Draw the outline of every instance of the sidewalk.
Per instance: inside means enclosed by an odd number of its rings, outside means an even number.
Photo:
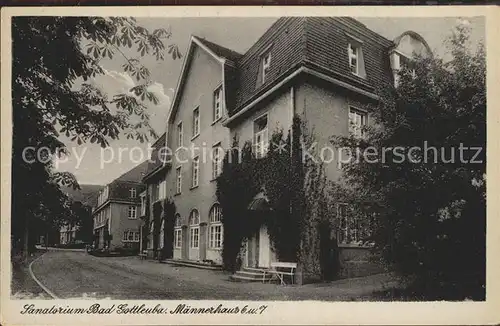
[[[183,282],[195,283],[199,284],[200,288],[210,287],[222,292],[231,292],[235,294],[234,299],[251,297],[256,299],[267,300],[340,300],[344,301],[361,300],[373,300],[372,292],[385,290],[397,286],[397,281],[392,274],[380,274],[364,277],[340,280],[328,283],[305,284],[301,286],[291,285],[283,286],[274,284],[255,282],[251,283],[231,282],[229,279],[230,273],[222,271],[215,271],[169,265],[152,260],[141,260],[137,257],[115,257],[105,259],[101,263],[119,266],[133,273],[142,274],[160,278],[165,277],[172,277],[178,280],[180,287]]]
[[[45,253],[45,250],[36,248],[39,250],[36,252],[25,261],[24,261],[22,256],[15,256],[11,258],[11,298],[14,299],[51,299],[36,282],[32,278],[29,273],[29,267],[30,263]]]

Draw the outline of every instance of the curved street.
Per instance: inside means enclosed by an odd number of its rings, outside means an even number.
[[[147,260],[141,260],[137,257],[95,257],[83,252],[51,249],[32,264],[32,272],[38,280],[57,297],[62,299],[73,298],[146,299],[188,299],[253,300],[337,300],[341,301],[362,300],[371,300],[373,292],[394,285],[390,276],[383,274],[362,278],[341,280],[331,283],[313,284],[301,286],[282,286],[275,284],[229,282],[229,274],[221,271],[215,271],[169,265]]]

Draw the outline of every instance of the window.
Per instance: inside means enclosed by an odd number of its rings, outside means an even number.
[[[153,203],[157,201],[159,198],[159,190],[160,188],[158,183],[154,183],[152,184],[151,195],[151,199]]]
[[[357,222],[357,219],[348,205],[344,203],[338,203],[337,206],[337,216],[339,220],[339,232],[338,241],[345,244],[354,243],[359,241],[359,226]]]
[[[223,94],[222,90],[222,86],[221,86],[216,89],[214,93],[213,110],[213,120],[214,122],[218,120],[222,117],[222,98]]]
[[[136,198],[137,192],[136,194],[136,190],[135,188],[131,188],[130,191],[130,198]]]
[[[270,50],[268,50],[262,55],[261,60],[262,78],[261,83],[264,84],[265,82],[270,69],[271,59],[271,54]]]
[[[184,147],[183,146],[183,126],[182,122],[179,122],[177,126],[177,144],[178,148]]]
[[[192,186],[193,188],[198,186],[199,182],[199,157],[195,157],[192,162]]]
[[[219,143],[214,146],[212,150],[212,179],[216,179],[222,172],[223,156],[223,152],[222,148]]]
[[[141,196],[141,215],[144,216],[146,212],[146,199],[145,195],[143,196]]]
[[[351,43],[348,46],[348,54],[350,71],[354,74],[359,75],[360,73],[360,69],[359,65],[360,57],[359,59],[360,53],[360,47]]]
[[[257,158],[261,158],[265,156],[267,152],[268,146],[268,119],[267,114],[259,118],[254,121],[254,148],[255,154]]]
[[[158,199],[161,200],[166,198],[166,181],[164,180],[158,184]]]
[[[182,189],[182,180],[181,167],[177,167],[176,170],[176,194],[180,194]]]
[[[197,107],[193,112],[193,135],[191,136],[195,137],[199,135],[200,131],[200,114],[199,107]]]
[[[197,210],[193,209],[191,212],[189,220],[190,228],[190,248],[195,249],[199,248],[199,214]]]
[[[366,112],[361,111],[357,109],[350,107],[349,110],[349,133],[355,137],[360,138],[364,137],[365,133],[364,129],[367,123],[367,116]]]
[[[181,220],[181,216],[178,214],[177,213],[175,217],[174,232],[174,247],[177,248],[181,248],[182,246],[182,237]]]
[[[218,249],[222,248],[223,234],[222,217],[222,213],[221,208],[219,204],[214,204],[210,212],[210,216],[209,239],[209,247],[214,249]]]
[[[126,230],[128,231],[124,231],[122,241],[125,242],[139,242],[140,238],[140,234],[138,231],[134,231]]]
[[[136,219],[136,206],[129,206],[128,209],[128,218],[131,219]]]

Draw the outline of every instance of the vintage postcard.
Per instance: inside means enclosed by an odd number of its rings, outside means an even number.
[[[162,7],[2,8],[1,25],[2,200],[1,239],[1,323],[6,325],[151,324],[499,324],[499,240],[498,205],[499,109],[499,7],[379,7]]]

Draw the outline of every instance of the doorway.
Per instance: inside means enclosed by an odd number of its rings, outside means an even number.
[[[259,258],[260,236],[260,232],[258,231],[254,233],[254,234],[247,242],[247,267],[257,268],[259,265]]]

